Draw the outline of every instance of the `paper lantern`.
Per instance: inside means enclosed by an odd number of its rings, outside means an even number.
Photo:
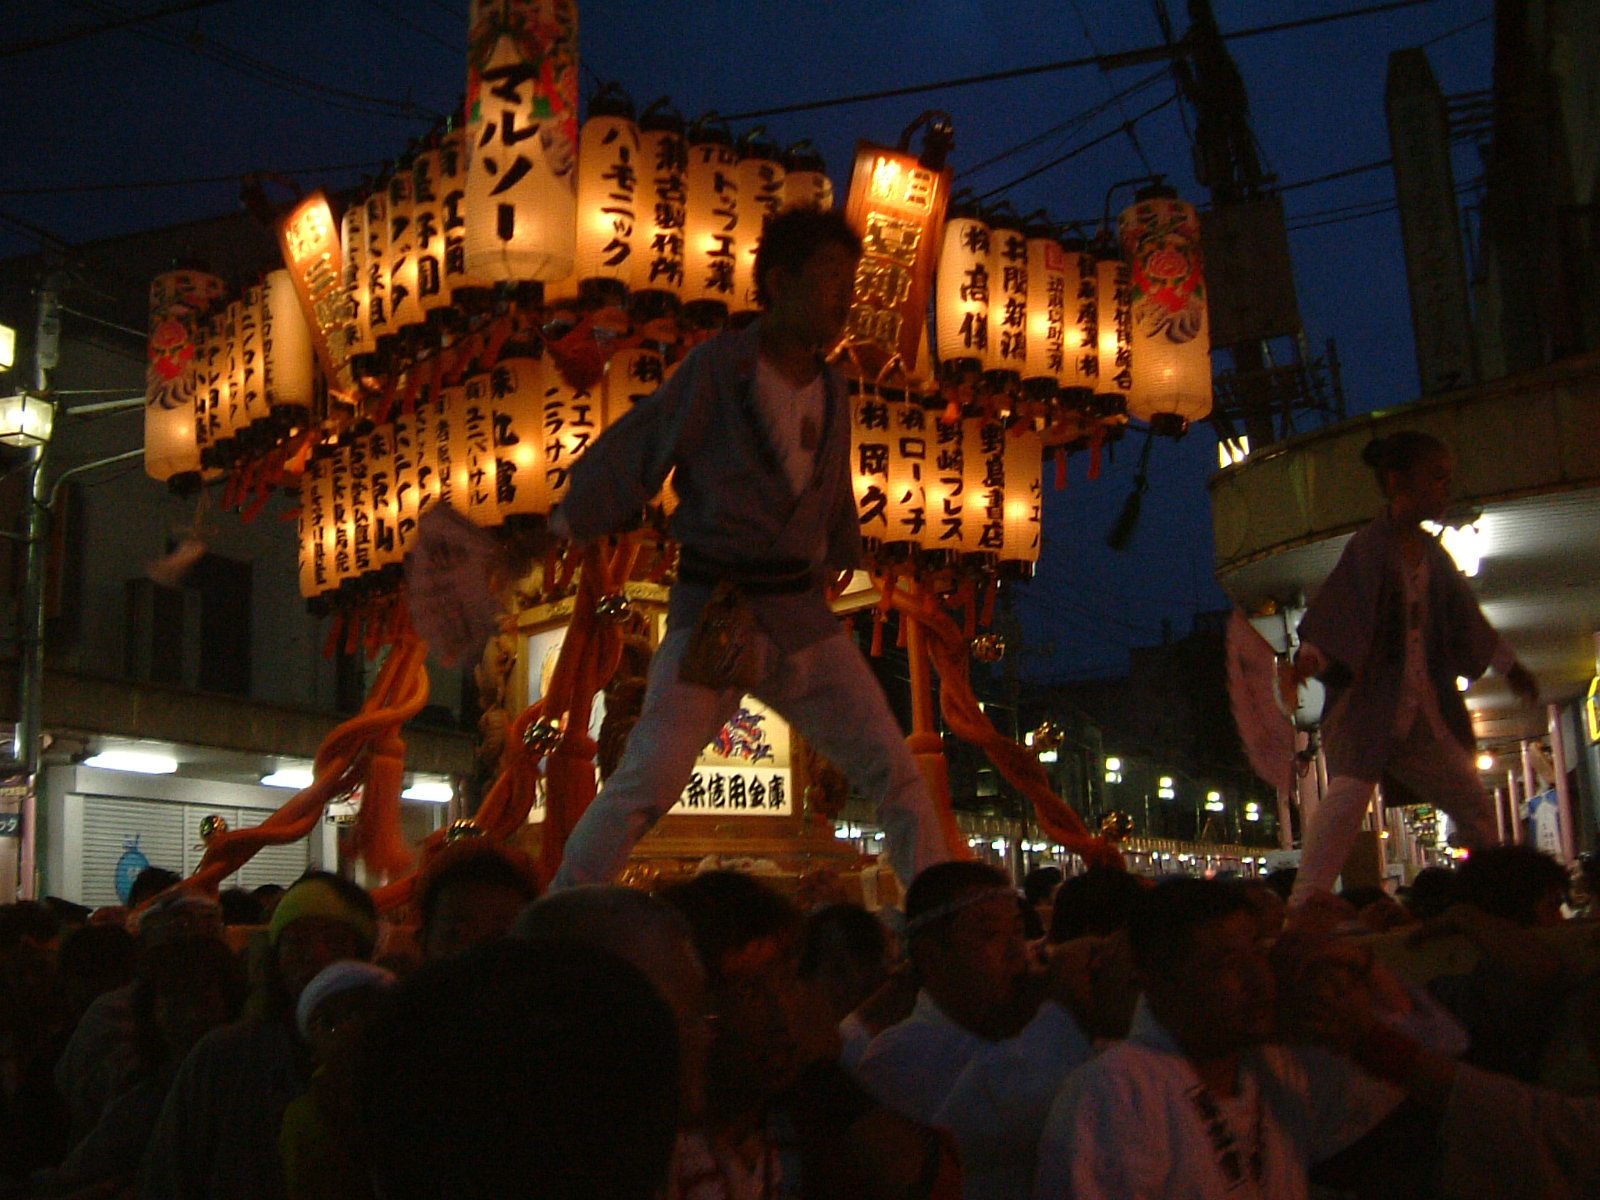
[[[465,379],[458,408],[450,429],[450,450],[452,477],[451,504],[476,524],[491,526],[499,524],[499,510],[495,501],[494,482],[493,411],[489,375],[479,374]]]
[[[440,148],[436,145],[418,154],[411,168],[412,208],[411,241],[417,302],[423,318],[435,310],[448,305],[450,298],[444,282],[445,240]]]
[[[928,520],[925,491],[925,479],[930,457],[931,415],[915,401],[889,403],[888,505],[885,514],[888,530],[885,541],[918,543]]]
[[[466,216],[465,212],[466,152],[464,131],[458,128],[446,133],[440,143],[439,189],[441,194],[440,205],[443,245],[443,292],[453,299],[455,289],[471,287],[473,282],[466,269]]]
[[[387,184],[388,245],[386,255],[386,264],[389,274],[388,286],[390,327],[394,332],[421,322],[423,314],[419,296],[417,261],[415,247],[414,176],[412,166],[402,165],[395,170]]]
[[[470,17],[466,107],[465,268],[468,277],[481,282],[558,281],[572,271],[575,259],[578,78],[577,9],[574,0],[474,0]]]
[[[288,271],[281,269],[269,273],[264,287],[261,314],[261,336],[264,366],[264,391],[273,426],[280,434],[292,434],[307,426],[315,390],[314,354],[311,333],[298,300],[293,280]]]
[[[418,510],[416,421],[415,410],[398,412],[389,425],[393,493],[392,516],[397,559],[402,562],[415,543]]]
[[[959,363],[982,365],[989,353],[990,256],[991,230],[984,221],[970,215],[958,215],[946,221],[937,271],[935,312],[937,348],[940,362],[949,366]]]
[[[222,305],[206,324],[202,342],[203,374],[203,395],[197,397],[197,440],[205,467],[221,467],[224,447],[223,420],[230,404],[231,378],[229,367],[229,305]]]
[[[968,550],[964,469],[964,427],[960,420],[948,423],[929,413],[928,427],[931,443],[924,473],[924,492],[927,521],[916,540],[922,550],[956,553]]]
[[[375,524],[371,488],[372,462],[369,437],[352,437],[340,450],[340,459],[344,464],[346,483],[346,519],[353,577],[360,579],[376,571],[381,564],[378,558],[375,537]]]
[[[328,544],[329,580],[332,590],[340,589],[357,577],[352,545],[353,521],[350,493],[349,458],[347,447],[334,447],[323,463],[323,484],[328,522],[325,536]]]
[[[758,311],[762,307],[758,298],[754,269],[755,257],[766,223],[784,207],[784,185],[786,173],[776,145],[755,136],[742,139],[736,171],[741,206],[739,247],[735,270],[735,285],[730,310],[735,313]]]
[[[1063,372],[1061,382],[1063,389],[1074,393],[1093,392],[1098,378],[1097,266],[1094,256],[1083,250],[1080,243],[1068,243],[1066,252],[1068,299],[1068,315]]]
[[[348,397],[355,391],[348,341],[349,308],[343,273],[343,251],[340,240],[340,228],[335,224],[328,199],[320,190],[302,199],[277,225],[279,247],[292,284],[292,290],[308,329],[313,352],[321,365],[330,390]]]
[[[458,383],[441,388],[431,437],[434,502],[464,511],[466,494],[463,477],[459,474],[455,452],[455,429],[463,420],[465,404],[465,388]],[[463,484],[459,498],[457,492],[458,482]],[[422,461],[426,464],[431,460],[425,456]]]
[[[993,225],[990,246],[989,280],[988,349],[985,359],[985,370],[1002,371],[1019,378],[1026,364],[1027,350],[1028,252],[1026,236],[1019,227],[998,222]]]
[[[1199,219],[1195,208],[1166,189],[1147,189],[1121,215],[1119,223],[1124,254],[1129,264],[1131,281],[1132,381],[1128,396],[1129,414],[1150,423],[1157,432],[1181,435],[1191,422],[1206,417],[1213,407],[1207,299],[1202,266]]]
[[[399,500],[396,488],[395,431],[392,423],[379,424],[365,439],[368,470],[368,501],[371,518],[370,522],[373,569],[380,572],[402,561],[403,555],[398,536]]]
[[[215,428],[217,452],[229,466],[238,453],[237,440],[249,423],[243,419],[243,343],[240,336],[243,325],[244,300],[231,301],[223,312],[222,332],[223,342],[223,368],[227,377],[227,387],[220,392],[221,406],[219,417],[220,424]]]
[[[388,244],[388,198],[386,189],[381,188],[366,197],[363,225],[366,248],[364,256],[366,277],[365,291],[367,303],[368,323],[373,339],[381,339],[395,331],[390,318]]]
[[[584,123],[579,143],[576,260],[575,272],[579,286],[598,287],[620,300],[633,280],[633,247],[638,214],[641,162],[639,128],[633,119],[632,103],[615,92],[596,97],[591,103],[589,119]]]
[[[343,251],[342,274],[348,306],[347,348],[350,355],[371,354],[376,350],[376,341],[372,329],[370,315],[370,290],[367,270],[368,242],[366,232],[366,209],[364,200],[358,200],[345,212],[341,226],[341,238]]]
[[[548,513],[550,506],[546,497],[542,458],[542,405],[546,381],[555,371],[546,358],[514,357],[500,360],[489,372],[489,393],[492,406],[494,467],[493,486],[495,501],[501,517]]]
[[[235,403],[239,424],[235,433],[251,444],[259,443],[267,433],[271,415],[266,392],[266,378],[263,330],[264,288],[258,285],[246,289],[241,305],[236,335],[238,347],[237,372],[234,379]]]
[[[554,369],[544,372],[541,406],[540,443],[546,511],[561,502],[570,484],[569,474],[573,465],[598,435],[600,426],[600,405],[597,398],[586,390],[575,389]]]
[[[405,463],[397,465],[397,484],[401,497],[401,530],[404,538],[407,522],[417,521],[439,499],[439,478],[437,468],[437,444],[441,405],[436,382],[425,382],[420,389],[413,409],[408,415],[410,426],[410,453],[409,472]]]
[[[334,588],[333,573],[328,451],[321,448],[313,452],[301,477],[298,529],[300,535],[299,580],[301,595],[308,600],[325,594]]]
[[[785,175],[784,180],[783,207],[800,207],[830,212],[834,205],[833,185],[826,171],[824,159],[808,139],[790,147],[784,156]]]
[[[616,351],[606,364],[602,392],[601,426],[608,428],[633,408],[639,402],[655,392],[665,380],[665,361],[660,353],[647,347],[637,346]]]
[[[853,487],[861,535],[864,539],[879,543],[887,540],[889,532],[888,511],[889,507],[891,440],[889,405],[877,391],[864,391],[852,398],[852,431],[851,454]]]
[[[1004,543],[1000,555],[1002,562],[1010,561],[1036,563],[1040,555],[1042,524],[1042,442],[1038,433],[1027,427],[1007,429],[1004,450],[1005,488]]]
[[[148,475],[161,482],[198,473],[201,467],[197,430],[197,409],[203,389],[202,339],[205,315],[223,295],[223,283],[218,277],[194,270],[164,272],[151,283],[143,461]]]
[[[1110,414],[1125,412],[1132,383],[1131,364],[1132,360],[1131,281],[1128,265],[1115,257],[1100,257],[1096,265],[1097,297],[1098,371],[1094,388],[1097,405]]]
[[[687,152],[681,116],[658,103],[641,115],[640,153],[642,181],[639,218],[635,225],[632,290],[636,293],[659,292],[681,298],[684,284],[684,230],[687,181]]]
[[[1006,438],[1004,426],[998,421],[990,418],[974,418],[963,421],[963,469],[969,552],[982,556],[986,563],[996,562],[1005,545],[1005,466]]]
[[[684,236],[684,302],[711,304],[725,312],[733,299],[740,234],[740,202],[735,152],[730,137],[724,130],[705,130],[691,135],[687,146],[686,205]]]
[[[1059,241],[1047,235],[1034,235],[1027,238],[1027,338],[1023,380],[1034,389],[1049,394],[1062,384],[1066,371],[1066,348],[1070,294],[1068,290],[1068,256]]]

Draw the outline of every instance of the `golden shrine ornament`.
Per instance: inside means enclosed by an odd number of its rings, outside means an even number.
[[[225,817],[219,814],[209,814],[201,819],[199,826],[199,833],[202,843],[208,843],[215,837],[225,834],[229,831],[229,824]]]
[[[610,624],[621,625],[630,620],[633,614],[633,605],[631,600],[621,592],[603,594],[596,602],[595,611],[597,618]]]
[[[1005,656],[1006,642],[1002,635],[994,633],[984,633],[971,640],[971,655],[977,662],[990,664],[998,662]]]
[[[1032,745],[1036,752],[1051,752],[1059,750],[1065,739],[1064,731],[1060,727],[1049,721],[1044,721],[1034,730]]]
[[[1113,811],[1105,815],[1100,826],[1101,834],[1109,841],[1114,843],[1124,841],[1133,831],[1134,825],[1132,817],[1128,813],[1119,811]]]
[[[525,748],[536,757],[542,757],[554,751],[560,743],[563,732],[559,724],[548,720],[540,720],[529,724],[523,735],[523,743]]]
[[[461,818],[452,822],[447,831],[445,838],[447,844],[486,836],[486,831],[472,818]]]

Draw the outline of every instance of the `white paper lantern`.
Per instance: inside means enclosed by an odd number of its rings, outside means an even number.
[[[689,140],[684,241],[684,286],[682,297],[685,303],[712,303],[726,310],[733,300],[740,233],[740,203],[736,153],[729,141],[708,140]]]
[[[890,495],[889,467],[891,456],[890,404],[876,391],[864,391],[852,398],[852,432],[851,455],[853,487],[861,536],[870,541],[880,543],[888,539],[890,528],[888,518]]]
[[[354,578],[360,579],[369,575],[381,565],[376,555],[374,520],[371,489],[371,457],[368,437],[354,437],[340,450],[340,460],[344,467],[346,483],[346,507],[351,566]]]
[[[414,175],[411,167],[402,166],[394,171],[387,184],[389,234],[386,262],[389,275],[390,328],[396,331],[418,324],[424,318],[419,296],[417,261],[415,249]]]
[[[1039,434],[1030,428],[1014,429],[1005,432],[1005,527],[1001,561],[1036,563],[1040,555],[1042,526],[1042,442]]]
[[[1067,254],[1060,242],[1050,236],[1032,236],[1027,239],[1027,299],[1028,323],[1024,382],[1052,390],[1063,383],[1066,372],[1066,341],[1072,293],[1069,289]],[[1074,290],[1077,282],[1074,277],[1071,282]]]
[[[335,447],[324,461],[324,484],[328,516],[327,537],[331,567],[329,575],[332,589],[337,590],[358,577],[352,545],[354,525],[350,494],[349,456],[347,447]]]
[[[440,392],[436,419],[433,423],[432,451],[434,502],[464,512],[466,505],[466,493],[464,467],[459,466],[455,451],[457,443],[456,428],[464,420],[465,388],[460,383],[443,386]]]
[[[402,499],[401,520],[403,529],[408,517],[414,522],[439,500],[440,481],[437,467],[438,453],[438,428],[441,417],[441,400],[436,382],[425,382],[420,389],[414,406],[408,417],[411,427],[411,470],[409,478],[403,471],[399,478]]]
[[[1192,421],[1205,418],[1212,409],[1212,379],[1209,352],[1209,318],[1201,254],[1199,218],[1195,208],[1165,190],[1151,190],[1122,213],[1119,222],[1124,254],[1131,270],[1132,385],[1128,393],[1129,414],[1150,423],[1160,432],[1180,435]]]
[[[239,346],[238,373],[235,377],[236,397],[240,423],[238,434],[249,432],[252,441],[258,441],[270,425],[271,410],[267,398],[263,328],[264,314],[264,287],[255,284],[246,290],[241,306],[236,336]]]
[[[1128,396],[1132,386],[1132,362],[1131,281],[1128,265],[1117,258],[1101,258],[1096,264],[1097,292],[1098,371],[1094,391],[1099,403],[1116,412],[1125,411]]]
[[[985,222],[971,216],[956,216],[946,222],[936,278],[935,307],[937,349],[940,362],[947,365],[963,362],[981,365],[989,355],[989,311],[991,292],[990,255],[992,232]]]
[[[1005,545],[1005,467],[1006,437],[1003,423],[989,418],[974,418],[963,421],[963,475],[969,533],[968,551],[981,556],[988,562],[996,562]]]
[[[931,414],[914,400],[889,403],[890,447],[888,467],[888,504],[885,514],[888,530],[885,540],[891,543],[908,542],[917,545],[928,522],[925,485],[932,447]]]
[[[541,462],[544,475],[544,500],[547,510],[560,503],[569,488],[571,468],[593,442],[600,430],[600,399],[587,391],[573,388],[553,367],[544,373],[541,407]]]
[[[467,378],[463,384],[458,413],[450,428],[450,454],[452,462],[452,505],[476,524],[490,527],[499,523],[499,510],[495,501],[494,484],[493,410],[487,374],[478,374]]]
[[[423,318],[436,309],[447,306],[451,301],[444,277],[445,242],[444,229],[444,198],[440,148],[433,146],[417,155],[411,170],[412,198],[411,242],[414,259],[414,275],[417,299]]]
[[[312,454],[301,477],[299,529],[300,540],[299,581],[301,595],[308,600],[332,591],[333,580],[330,497],[327,476],[327,454],[319,450]]]
[[[969,550],[964,471],[964,427],[960,420],[948,424],[929,412],[928,417],[929,451],[924,477],[926,523],[917,539],[918,546],[925,551],[957,553]]]
[[[443,291],[453,298],[454,290],[474,286],[466,267],[466,148],[464,131],[458,128],[450,131],[441,139],[439,177],[441,222],[444,242],[443,259],[444,274]]]
[[[392,516],[397,555],[402,562],[415,543],[418,513],[418,454],[416,409],[399,411],[389,425],[392,464],[393,500]]]
[[[489,282],[557,281],[572,272],[575,258],[578,78],[576,3],[565,0],[474,0],[470,16],[466,135],[466,273],[474,280]]]
[[[632,256],[634,267],[631,287],[634,292],[660,292],[681,298],[684,285],[684,228],[687,193],[687,150],[680,117],[665,111],[648,111],[641,119],[640,150],[642,183]]]
[[[761,307],[757,293],[754,268],[755,258],[766,223],[784,207],[784,185],[786,174],[783,164],[776,156],[776,150],[754,145],[747,147],[736,165],[741,209],[739,250],[736,264],[734,292],[729,311],[736,313],[758,311]]]
[[[367,268],[368,242],[366,231],[366,207],[364,198],[355,202],[345,213],[341,224],[342,260],[342,276],[349,308],[349,322],[346,327],[347,345],[350,354],[370,354],[376,350],[376,341],[372,331],[370,312],[370,291]]]
[[[1077,246],[1069,245],[1066,253],[1068,298],[1068,317],[1062,387],[1078,393],[1094,390],[1098,377],[1097,267],[1095,257]]]
[[[243,356],[244,300],[231,301],[224,311],[222,330],[224,339],[225,367],[228,382],[226,389],[221,393],[222,405],[216,441],[218,450],[230,463],[238,452],[236,441],[249,426],[244,414],[243,371]]]
[[[622,99],[613,98],[610,103],[619,106],[619,111],[597,111],[591,104],[591,116],[584,124],[579,145],[576,262],[575,272],[580,288],[588,281],[600,281],[616,295],[624,293],[633,280],[633,250],[639,203],[641,163],[639,130],[631,115],[631,103],[621,110]]]
[[[1027,360],[1028,257],[1026,236],[1021,229],[997,223],[992,229],[989,280],[988,352],[985,359],[985,369],[1001,371],[1020,377]]]
[[[224,294],[221,279],[202,272],[187,270],[163,273],[151,281],[144,437],[144,460],[147,474],[162,482],[201,471],[197,426],[204,386],[203,338],[205,316]]]
[[[315,357],[310,330],[301,308],[292,278],[286,269],[269,272],[263,291],[261,330],[265,372],[264,390],[273,425],[282,433],[293,433],[306,426],[315,391]]]
[[[612,355],[606,366],[602,394],[601,428],[608,428],[634,407],[639,402],[655,392],[665,380],[665,364],[663,356],[655,350],[642,346],[620,349]]]
[[[402,561],[404,555],[398,532],[400,513],[395,456],[395,428],[392,422],[378,425],[365,439],[368,475],[367,482],[373,569],[380,572]]]
[[[197,397],[197,441],[205,467],[223,466],[220,458],[223,439],[223,421],[230,403],[231,380],[228,346],[228,305],[222,305],[205,324],[197,362],[202,362],[202,392]]]
[[[548,513],[550,506],[546,496],[542,457],[542,406],[546,380],[553,370],[546,358],[514,357],[500,360],[488,374],[494,436],[494,495],[501,517]]]
[[[374,339],[381,339],[395,331],[390,312],[388,248],[388,198],[386,189],[380,189],[366,197],[363,225],[366,247],[364,258],[366,275],[365,289],[367,302],[368,323]]]

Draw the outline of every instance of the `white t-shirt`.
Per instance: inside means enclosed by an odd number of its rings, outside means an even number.
[[[759,357],[756,378],[757,402],[774,449],[796,496],[804,490],[814,471],[825,412],[825,382],[820,371],[810,383],[798,387],[785,378],[765,357]]]

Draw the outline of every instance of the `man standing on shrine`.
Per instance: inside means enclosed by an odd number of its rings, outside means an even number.
[[[823,357],[838,342],[851,304],[860,240],[838,213],[795,208],[779,214],[766,225],[754,264],[762,316],[744,330],[723,333],[693,350],[668,382],[612,426],[575,464],[569,492],[552,517],[553,532],[585,542],[624,528],[660,491],[670,471],[680,501],[669,528],[681,548],[679,579],[671,593],[667,633],[652,661],[643,709],[621,762],[571,834],[553,888],[612,880],[636,843],[678,800],[699,753],[750,693],[779,712],[876,805],[892,867],[905,886],[921,869],[949,857],[915,759],[872,671],[827,604],[823,587],[837,572],[860,565],[861,547],[849,465],[850,409],[844,379]],[[717,617],[724,636],[704,626],[703,617]]]

